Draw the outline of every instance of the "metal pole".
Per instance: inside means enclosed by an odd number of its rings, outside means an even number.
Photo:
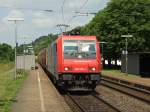
[[[126,38],[125,41],[126,39],[125,46],[125,50],[126,48],[125,54],[125,56],[126,60],[125,58],[126,66],[126,70],[125,70],[128,75],[128,43],[127,38],[132,37],[134,36],[132,35],[122,35],[120,36]]]
[[[24,42],[24,48],[23,52],[24,56],[24,74],[25,72],[25,39]]]
[[[104,41],[98,43],[102,44],[101,56],[102,60],[101,59],[102,65],[102,69],[103,67],[104,60],[103,53],[104,49],[102,48],[104,48],[104,44],[108,43]]]
[[[102,45],[102,70],[103,68],[103,62],[104,64],[103,60],[104,62],[103,53],[103,42]]]
[[[18,78],[17,77],[17,21],[15,19],[14,23],[15,21],[15,72],[14,79]]]
[[[102,44],[102,63],[103,61],[103,42]]]
[[[128,51],[127,46],[128,48],[127,36],[126,39],[126,72],[128,75]]]

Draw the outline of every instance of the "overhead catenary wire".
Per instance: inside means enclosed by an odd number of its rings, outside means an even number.
[[[82,10],[88,2],[90,0],[86,0],[79,9],[78,11]]]
[[[0,6],[0,8],[14,9],[25,10],[29,11],[27,10],[32,11],[41,11],[50,12],[54,12],[54,11],[50,9],[50,10],[41,9],[39,8],[40,9],[36,8],[24,8],[20,7],[6,6]],[[65,15],[64,8],[67,0],[63,0],[61,7],[60,6],[61,11],[62,15],[61,13],[62,17],[61,17],[63,21],[63,24],[67,24],[71,23],[71,22],[74,18],[78,16],[77,14],[74,14],[69,21],[66,20]],[[83,1],[83,4],[77,9],[76,10],[76,11],[80,11],[85,7],[89,0],[87,0]],[[65,27],[65,32],[67,29],[67,27],[63,26]]]
[[[62,16],[63,22],[65,25],[65,21],[64,12],[64,8],[66,0],[63,0],[62,7],[61,5]]]
[[[78,12],[79,12],[85,7],[89,0],[85,0],[85,1],[78,10],[75,11]],[[67,24],[70,24],[71,23],[73,19],[77,17],[77,13],[71,17],[72,18],[68,20]]]
[[[24,8],[18,7],[4,6],[0,6],[0,8],[9,9],[14,9],[15,11],[15,9],[19,10],[32,11],[36,11],[49,12],[55,12],[55,11],[50,9],[46,9],[34,8]],[[56,27],[56,25],[55,25],[51,27],[50,30],[57,28]]]
[[[27,8],[15,7],[4,6],[0,6],[0,8],[15,9],[23,10],[36,11],[42,11],[53,12],[53,10],[49,9],[44,9],[32,8]]]
[[[63,0],[62,4],[60,8],[63,22],[63,24],[57,24],[56,26],[60,28],[61,34],[63,31],[61,27],[63,26],[64,28],[65,26],[66,28],[65,22],[64,9],[65,4],[66,0]],[[66,30],[66,29],[65,27],[65,32]]]

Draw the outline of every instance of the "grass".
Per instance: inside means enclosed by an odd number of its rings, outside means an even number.
[[[13,62],[6,62],[2,61],[4,62],[0,62],[0,74],[4,73],[4,72],[9,70],[13,68],[14,64]]]
[[[118,70],[108,69],[104,69],[102,72],[103,75],[106,75],[111,76],[109,75],[113,76],[117,76],[128,77],[126,76],[131,77],[138,77],[140,75],[131,74],[127,74],[120,71],[122,70]]]
[[[13,71],[14,63],[10,62],[8,63],[0,63],[0,112],[10,112],[10,108],[12,103],[15,101],[15,97],[18,91],[22,84],[22,83],[25,79],[27,75],[27,73],[26,71],[23,75],[23,71],[21,77],[16,80],[15,81],[13,76],[14,72],[14,69]]]

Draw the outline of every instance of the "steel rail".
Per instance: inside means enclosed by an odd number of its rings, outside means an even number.
[[[149,86],[142,84],[137,83],[126,80],[118,78],[115,78],[110,76],[106,76],[102,75],[102,80],[107,80],[115,82],[126,85],[132,87],[139,89],[142,91],[150,92],[150,86]]]
[[[107,78],[102,78],[101,85],[114,89],[117,91],[121,92],[128,95],[140,100],[141,100],[147,103],[150,103],[150,92],[145,90],[140,89],[135,87],[129,86],[125,84],[119,83],[115,81],[106,79]]]
[[[86,108],[85,110],[84,107],[77,102],[68,92],[67,95],[71,100],[72,102],[73,100],[73,102],[78,108],[81,112],[87,112]],[[74,110],[73,109],[73,111],[74,111]]]
[[[117,112],[122,112],[114,106],[109,103],[101,98],[97,95],[96,94],[92,94],[92,96],[96,98],[107,105],[111,108]]]
[[[68,93],[66,96],[70,98],[69,99],[78,107],[76,108],[77,107],[73,107],[73,111],[75,112],[80,109],[80,112],[87,112],[100,111],[105,112],[103,111],[111,110],[113,112],[122,112],[108,102],[105,101],[99,97],[96,93],[97,92],[94,92],[90,94],[87,98],[88,99],[84,99],[85,97],[83,96],[81,96],[77,97],[81,100],[76,99],[76,96],[74,99],[74,96],[73,96]],[[96,100],[97,101],[96,103],[92,101]],[[92,108],[95,110],[91,110],[91,106]],[[69,103],[68,101],[69,105],[72,105]],[[83,97],[83,99],[81,98]]]

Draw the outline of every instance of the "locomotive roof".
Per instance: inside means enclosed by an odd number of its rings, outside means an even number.
[[[79,36],[75,35],[62,35],[58,36],[58,37],[52,44],[56,43],[57,41],[65,39],[70,40],[68,39],[81,40],[96,40],[96,36],[83,36],[77,35]]]
[[[75,39],[79,40],[77,39],[82,40],[95,40],[96,38],[96,36],[84,36],[70,35],[71,36],[67,35],[68,36],[64,35],[62,36],[61,36],[58,38],[65,39],[73,39],[77,40]]]

